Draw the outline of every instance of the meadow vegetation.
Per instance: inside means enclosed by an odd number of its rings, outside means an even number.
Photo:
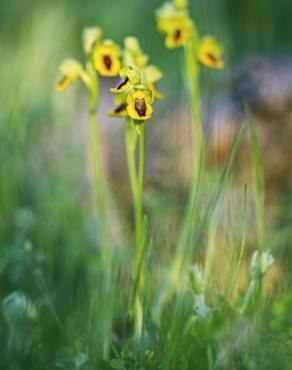
[[[210,18],[216,26],[223,10],[217,5],[210,9],[200,1],[175,0],[165,3],[145,4],[145,23],[150,32],[141,31],[142,13],[137,18],[129,13],[130,20],[123,29],[116,25],[127,6],[134,6],[131,1],[112,3],[110,8],[100,1],[81,2],[41,2],[39,6],[34,5],[27,13],[16,0],[0,5],[5,15],[0,36],[0,73],[1,79],[0,144],[0,369],[11,370],[67,369],[72,370],[116,369],[121,370],[261,370],[292,369],[292,334],[291,251],[290,191],[282,192],[280,198],[269,204],[269,187],[265,180],[261,139],[249,100],[242,99],[245,121],[236,131],[224,163],[217,167],[210,166],[208,137],[203,115],[204,99],[214,101],[240,54],[228,53],[228,42],[221,27],[206,27],[207,22],[196,18],[196,10],[210,10]],[[164,165],[159,150],[149,153],[157,125],[163,133],[161,142],[154,141],[153,146],[167,147],[166,154],[174,164],[165,178],[156,173]],[[187,138],[181,147],[171,145],[178,138],[174,127],[187,127]],[[248,173],[238,177],[243,160],[242,150],[248,151],[250,159]],[[231,24],[251,6],[247,0],[245,8],[235,7]],[[186,165],[175,160],[179,150],[186,153]],[[105,14],[98,25],[93,12],[95,7]],[[270,7],[286,9],[287,3],[270,3]],[[224,6],[226,19],[232,5],[226,0]],[[177,111],[182,111],[181,120],[173,120]],[[262,14],[259,0],[254,15]],[[21,11],[24,17],[18,24],[15,20]],[[236,31],[234,39],[241,40],[242,34]],[[13,19],[14,34],[10,32]]]

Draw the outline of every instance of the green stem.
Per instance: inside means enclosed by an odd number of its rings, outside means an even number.
[[[108,266],[110,257],[107,215],[106,198],[105,183],[103,175],[101,156],[100,134],[99,130],[99,126],[97,123],[98,92],[98,80],[92,65],[88,61],[87,66],[87,71],[90,77],[91,84],[89,86],[89,111],[91,138],[91,147],[95,184],[96,196],[100,220],[100,227],[101,239],[103,244],[102,247],[104,261]]]
[[[130,305],[130,313],[134,313],[135,329],[135,336],[140,337],[142,331],[143,321],[143,311],[140,298],[139,297],[144,268],[143,263],[146,247],[147,232],[143,223],[143,196],[144,174],[144,169],[145,165],[144,160],[144,123],[139,126],[139,132],[138,136],[139,144],[139,158],[138,177],[137,179],[134,157],[134,147],[132,147],[132,151],[128,150],[129,157],[128,162],[130,176],[130,180],[133,185],[132,191],[134,200],[136,236],[135,237],[135,265],[134,280],[131,300]]]
[[[199,216],[199,196],[202,180],[204,157],[204,148],[203,131],[201,117],[201,105],[199,79],[200,71],[199,65],[195,57],[198,40],[197,32],[194,30],[192,39],[185,47],[185,67],[191,114],[192,127],[193,143],[192,160],[194,164],[191,185],[189,201],[182,225],[182,229],[179,241],[175,260],[174,271],[174,280],[177,277],[186,259],[187,259],[191,252],[192,241],[194,233],[194,228]]]
[[[144,123],[143,123],[140,128],[139,141],[139,163],[138,178],[137,201],[137,214],[136,237],[136,244],[138,255],[140,254],[139,252],[141,248],[142,234],[141,236],[142,229],[143,213],[142,215],[143,205],[143,196],[144,174]]]
[[[128,170],[130,181],[132,195],[133,199],[133,203],[135,219],[135,223],[137,223],[137,189],[138,185],[137,180],[137,173],[136,166],[135,155],[137,140],[137,132],[134,125],[133,121],[129,120],[127,121],[126,138],[126,142],[127,162]]]
[[[259,300],[260,302],[260,296],[261,290],[262,280],[261,278],[259,279],[252,279],[250,283],[246,294],[244,300],[243,304],[240,310],[240,314],[245,314],[249,312],[255,316],[256,319],[256,315],[257,311]]]

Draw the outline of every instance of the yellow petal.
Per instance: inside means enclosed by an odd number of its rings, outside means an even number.
[[[191,29],[187,27],[188,28],[179,28],[174,29],[172,32],[167,34],[165,42],[166,47],[171,49],[184,46],[190,39],[191,37]]]
[[[73,59],[67,59],[60,65],[59,69],[62,75],[67,77],[72,81],[77,79],[80,78],[80,77],[84,70],[82,66],[77,60]]]
[[[115,88],[111,88],[110,91],[113,92],[117,93],[127,90],[131,84],[129,79],[126,75],[126,78],[120,81],[116,87]]]
[[[113,111],[109,112],[109,116],[111,117],[124,118],[128,116],[127,105],[128,104],[124,102],[122,103],[116,107]]]
[[[210,36],[205,36],[201,41],[198,52],[198,60],[203,64],[211,68],[217,69],[221,69],[224,68],[224,63],[222,59],[223,49],[219,43],[213,38]]]
[[[154,65],[148,65],[144,70],[145,75],[148,82],[154,83],[161,79],[163,76],[163,75],[160,69]]]
[[[164,100],[164,96],[158,89],[155,83],[149,83],[149,88],[152,92],[154,96],[154,98],[161,101],[162,100]]]

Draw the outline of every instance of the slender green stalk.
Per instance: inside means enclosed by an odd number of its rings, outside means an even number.
[[[132,120],[128,120],[127,122],[126,135],[126,144],[127,160],[128,170],[130,181],[132,195],[133,199],[133,203],[135,219],[135,223],[137,223],[137,189],[138,185],[137,180],[137,173],[136,166],[135,155],[137,140],[137,132],[135,128],[134,124]]]
[[[146,248],[147,232],[146,228],[144,227],[143,212],[143,196],[144,174],[145,161],[144,156],[144,124],[142,124],[137,127],[138,133],[139,153],[138,168],[138,177],[137,175],[135,163],[135,158],[136,138],[132,132],[133,128],[136,130],[134,121],[128,123],[126,140],[127,146],[127,151],[128,167],[132,191],[135,215],[135,227],[136,231],[135,236],[135,253],[134,280],[130,308],[131,314],[134,310],[135,332],[135,336],[139,337],[141,334],[143,323],[143,311],[141,301],[139,297],[139,291],[140,291],[143,279],[143,273],[144,269],[143,262]]]
[[[144,168],[145,164],[144,159],[144,124],[142,124],[140,128],[139,141],[139,163],[138,178],[137,201],[137,214],[136,237],[136,244],[138,252],[139,257],[140,253],[142,237],[141,233],[142,231],[143,213],[142,215],[143,207],[143,196],[144,174]]]
[[[201,117],[201,105],[199,79],[200,73],[199,65],[195,57],[198,40],[197,32],[194,28],[192,40],[185,46],[185,69],[191,114],[193,141],[192,160],[194,164],[192,178],[189,201],[187,207],[184,219],[182,224],[182,228],[175,259],[174,270],[174,279],[177,280],[176,278],[180,271],[186,259],[187,259],[191,252],[192,239],[194,234],[194,227],[198,221],[199,213],[199,196],[202,180],[204,156],[204,145],[202,124]]]
[[[103,179],[102,174],[102,170],[100,154],[100,140],[99,131],[98,127],[96,123],[96,111],[92,110],[90,112],[90,120],[91,138],[91,142],[92,158],[94,167],[94,171],[96,191],[97,200],[100,214],[101,218],[102,225],[101,229],[105,229],[106,220],[106,216],[105,193],[105,188]]]
[[[260,307],[256,304],[260,302],[260,296],[262,284],[262,279],[252,279],[248,287],[247,292],[245,296],[243,304],[240,310],[240,314],[245,314],[250,311],[250,312],[254,314],[255,316],[254,318],[256,319],[256,314],[259,308]]]
[[[92,338],[96,338],[97,330],[104,339],[101,348],[103,359],[108,359],[110,346],[112,317],[112,313],[108,308],[106,319],[98,323],[97,306],[100,310],[104,309],[104,303],[100,304],[100,302],[110,302],[113,288],[112,281],[112,270],[111,268],[112,254],[110,246],[109,232],[107,216],[106,191],[106,186],[103,174],[101,155],[101,146],[99,126],[97,120],[98,98],[99,86],[97,76],[92,64],[91,59],[86,63],[86,67],[90,80],[87,85],[89,93],[89,102],[88,100],[91,141],[91,148],[94,176],[96,197],[98,209],[100,238],[102,245],[102,262],[103,266],[101,278],[102,280],[102,291],[100,291],[98,296],[93,297],[90,315],[91,321],[91,328],[90,333]],[[91,338],[93,344],[97,342]]]
[[[91,148],[95,183],[96,197],[98,206],[98,210],[100,218],[100,227],[101,239],[103,244],[102,248],[104,261],[108,267],[110,259],[109,237],[108,232],[107,215],[106,198],[105,183],[103,175],[101,156],[100,134],[97,122],[98,93],[99,88],[97,76],[90,61],[86,65],[88,73],[90,77],[90,83],[88,88],[89,92],[89,116],[91,136]]]
[[[203,144],[203,131],[201,117],[201,108],[200,85],[199,79],[200,77],[200,66],[195,57],[198,41],[197,33],[194,29],[192,40],[185,46],[185,67],[189,97],[189,100],[191,111],[193,138],[193,151],[194,165],[195,175],[199,168],[200,158],[202,154]]]

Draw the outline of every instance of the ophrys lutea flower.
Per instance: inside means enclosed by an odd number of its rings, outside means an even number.
[[[120,47],[111,40],[105,40],[96,46],[93,52],[93,56],[94,66],[98,73],[102,76],[109,77],[113,77],[118,75],[121,65],[120,59],[121,53]]]
[[[162,7],[157,10],[156,14],[157,22],[157,26],[158,30],[166,36],[165,40],[165,44],[167,48],[175,48],[184,46],[192,37],[193,27],[193,23],[189,15],[187,7],[187,1],[174,1],[171,3],[166,3],[162,5]]]
[[[84,65],[72,58],[67,59],[60,65],[59,69],[62,75],[61,80],[55,85],[55,90],[59,92],[63,91],[75,81],[80,80],[83,82],[89,91],[93,91],[97,85],[97,79],[96,70],[100,75],[108,77],[117,76],[120,69],[121,63],[119,59],[121,54],[119,46],[110,40],[101,40],[102,34],[102,30],[98,27],[88,27],[84,29],[82,37],[83,44],[83,48],[85,55],[85,61]]]
[[[206,36],[201,39],[198,49],[198,61],[203,64],[211,68],[218,69],[223,69],[224,67],[224,62],[222,59],[223,50],[222,46],[212,37],[210,36]]]
[[[110,116],[117,117],[125,117],[126,113],[128,117],[138,121],[147,121],[151,116],[153,111],[152,104],[154,99],[160,100],[164,97],[159,91],[157,87],[157,83],[162,77],[162,72],[155,65],[147,65],[149,59],[147,55],[142,51],[138,41],[135,37],[126,37],[124,41],[124,49],[122,55],[123,66],[119,72],[121,79],[115,88],[110,89],[120,97],[116,101],[116,107],[110,112]]]
[[[63,78],[56,84],[55,91],[62,91],[74,81],[81,80],[87,88],[88,94],[88,106],[90,129],[91,138],[90,142],[91,148],[93,170],[94,174],[93,178],[95,183],[95,193],[97,201],[101,227],[100,232],[103,245],[102,257],[105,264],[109,263],[111,256],[106,203],[106,186],[103,171],[100,147],[101,147],[99,132],[99,126],[96,121],[99,96],[99,88],[98,75],[109,77],[117,76],[121,66],[120,58],[121,52],[120,47],[111,40],[101,40],[102,32],[100,28],[96,27],[85,28],[82,36],[84,55],[84,63],[83,65],[74,59],[68,59],[63,62],[59,68]],[[115,111],[115,114],[123,115],[123,106]],[[126,103],[125,108],[128,108]],[[126,109],[126,115],[128,114]]]
[[[204,130],[203,129],[201,109],[200,78],[200,69],[202,64],[211,68],[222,69],[224,65],[222,58],[223,49],[214,39],[208,36],[201,38],[200,34],[197,29],[195,21],[191,18],[187,0],[169,0],[160,7],[156,12],[157,27],[160,32],[165,35],[165,44],[167,48],[173,48],[182,47],[184,54],[183,75],[185,76],[186,86],[188,93],[191,115],[191,123],[193,139],[192,154],[194,161],[191,190],[189,201],[189,209],[196,209],[195,203],[202,190],[203,183],[201,174],[204,166],[205,148]],[[177,249],[177,253],[174,259],[171,273],[174,277],[173,281],[178,281],[178,276],[183,266],[184,258],[189,252],[186,248],[187,241],[193,239],[193,231],[198,214],[191,217],[187,211],[182,226],[182,234]]]
[[[131,89],[129,93],[127,98],[127,102],[128,106],[127,107],[128,115],[133,119],[139,121],[143,121],[148,120],[152,116],[153,110],[151,105],[153,101],[153,94],[147,89],[142,85],[138,85]]]
[[[141,71],[136,65],[132,64],[133,65],[127,65],[124,67],[120,69],[119,74],[121,78],[120,82],[118,83],[116,87],[110,89],[111,92],[120,93],[127,90],[133,86],[140,84],[142,79],[142,75]]]
[[[221,45],[211,36],[200,37],[195,24],[191,18],[189,13],[187,0],[174,0],[171,2],[166,2],[156,11],[157,27],[160,32],[166,35],[165,44],[167,48],[186,47],[191,45],[193,56],[200,63],[211,68],[217,69],[221,69],[224,67],[224,63],[222,59],[223,49]]]
[[[80,79],[84,79],[82,80],[87,83],[89,78],[82,65],[77,60],[73,59],[67,59],[60,65],[59,69],[60,73],[61,71],[62,77],[59,82],[55,85],[55,91],[60,92],[64,90],[74,82]]]

